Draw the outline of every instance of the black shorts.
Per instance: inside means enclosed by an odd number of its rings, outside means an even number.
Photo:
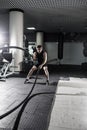
[[[42,63],[39,63],[34,65],[38,68],[41,64]],[[42,68],[45,66],[46,68],[47,66],[47,64],[44,64]]]

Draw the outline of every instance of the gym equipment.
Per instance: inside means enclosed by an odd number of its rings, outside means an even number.
[[[29,51],[24,48],[22,48],[17,46],[7,46],[7,47],[0,47],[0,50],[2,50],[3,53],[2,53],[2,58],[0,57],[1,60],[4,59],[4,61],[1,62],[0,60],[0,66],[1,66],[1,69],[0,69],[0,82],[3,77],[3,80],[5,80],[7,76],[14,74],[15,73],[13,68],[13,71],[9,71],[10,69],[8,68],[13,67],[14,68],[14,66],[10,66],[12,61],[12,54],[11,53],[9,53],[9,49],[18,49],[25,52],[26,54]],[[32,56],[29,54],[30,57]],[[7,50],[7,51],[4,51],[4,50]],[[3,63],[1,64],[1,63]],[[4,64],[2,65],[2,64]],[[30,61],[29,61],[30,62]]]
[[[63,59],[63,48],[64,36],[62,32],[60,32],[58,36],[58,57],[60,60]]]
[[[1,79],[5,80],[7,76],[9,76],[13,74],[14,72],[15,71],[10,71],[10,68],[9,70],[12,60],[12,53],[7,52],[3,52],[5,53],[2,53],[2,62],[0,64],[1,64],[0,67],[1,65],[0,74],[0,79],[3,80]]]

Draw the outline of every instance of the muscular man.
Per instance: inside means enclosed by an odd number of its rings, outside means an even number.
[[[33,66],[30,70],[27,76],[26,81],[27,82],[33,73],[33,72],[39,68],[39,69],[43,69],[45,73],[46,79],[46,83],[49,84],[49,74],[47,64],[47,52],[42,49],[44,48],[40,45],[39,44],[36,48],[35,52],[33,54],[33,60],[36,60],[36,58],[38,62],[35,66],[34,64]]]

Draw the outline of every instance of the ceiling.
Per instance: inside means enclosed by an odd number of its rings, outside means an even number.
[[[61,31],[66,32],[77,32],[86,33],[87,31],[87,0],[0,0],[0,14],[7,13],[10,11],[8,10],[13,8],[22,9],[24,12],[24,28],[25,32],[29,32],[30,31],[25,28],[32,26],[34,26],[35,27],[37,31],[52,32],[57,32]]]

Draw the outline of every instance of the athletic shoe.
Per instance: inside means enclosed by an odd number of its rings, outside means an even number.
[[[46,83],[47,87],[49,84],[49,80],[47,80]]]
[[[29,80],[29,78],[26,78],[24,82],[24,84],[28,82]]]

